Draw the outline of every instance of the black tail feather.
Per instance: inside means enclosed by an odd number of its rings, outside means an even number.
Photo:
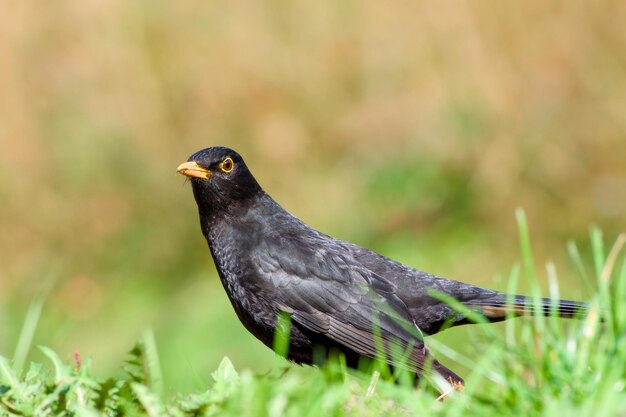
[[[434,360],[433,365],[433,369],[450,384],[454,387],[458,389],[464,385],[464,380],[459,376],[436,360]]]
[[[547,298],[536,299],[532,297],[519,295],[510,296],[510,295],[499,293],[496,296],[484,299],[476,299],[463,303],[471,307],[478,307],[482,314],[492,321],[497,321],[505,319],[509,314],[520,315],[542,315],[547,316],[554,314],[564,318],[579,318],[585,315],[589,308],[588,303],[566,300],[558,300]]]

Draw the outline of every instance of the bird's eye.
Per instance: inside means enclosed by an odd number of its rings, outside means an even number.
[[[232,159],[229,157],[223,161],[221,162],[220,167],[221,171],[225,173],[228,173],[232,171],[234,167],[234,163]]]

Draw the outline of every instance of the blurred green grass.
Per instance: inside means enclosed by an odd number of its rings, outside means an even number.
[[[8,5],[0,18],[0,197],[0,353],[10,356],[31,300],[44,291],[47,295],[34,343],[50,346],[66,359],[76,351],[95,360],[96,372],[111,372],[146,327],[154,328],[166,378],[177,389],[194,389],[227,354],[239,368],[270,369],[272,354],[240,326],[221,288],[200,231],[190,187],[173,171],[191,153],[208,145],[227,145],[240,151],[265,189],[289,210],[319,229],[434,273],[501,289],[517,256],[514,211],[519,206],[526,208],[539,265],[551,258],[560,267],[561,296],[582,299],[591,294],[566,263],[565,240],[584,241],[589,224],[597,223],[612,241],[626,226],[626,31],[623,27],[626,6],[619,2],[582,3],[533,1],[515,4],[476,2],[437,4],[405,2],[175,2],[71,1],[45,4],[30,0]],[[440,339],[461,349],[469,329],[458,329],[441,334]]]

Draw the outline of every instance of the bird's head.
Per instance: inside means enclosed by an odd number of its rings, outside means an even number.
[[[177,172],[190,178],[195,198],[201,212],[218,211],[227,212],[231,209],[244,206],[247,201],[263,191],[248,169],[241,156],[231,149],[224,147],[210,147],[195,153],[184,163],[177,168]]]

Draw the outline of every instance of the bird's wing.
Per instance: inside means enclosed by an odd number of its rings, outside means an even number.
[[[394,286],[376,276],[353,259],[347,247],[342,246],[342,242],[323,239],[315,236],[297,237],[274,236],[272,242],[258,247],[254,255],[259,274],[276,289],[281,296],[279,303],[281,309],[291,314],[293,322],[311,331],[325,336],[336,343],[365,356],[383,358],[390,364],[399,365],[397,354],[414,370],[422,370],[428,354],[419,330],[411,320],[407,308],[396,294]]]
[[[437,332],[450,320],[452,325],[461,323],[464,319],[456,310],[436,296],[435,293],[441,293],[452,297],[469,307],[483,304],[488,305],[488,300],[494,299],[499,293],[495,291],[433,275],[413,268],[368,250],[355,245],[350,249],[354,259],[373,274],[389,281],[395,286],[398,296],[406,306],[410,316],[425,334],[432,334]]]
[[[432,293],[437,292],[453,297],[467,307],[481,314],[488,320],[494,322],[503,320],[510,315],[539,314],[549,315],[554,312],[563,317],[575,317],[584,314],[588,307],[585,303],[563,300],[542,299],[538,300],[518,295],[509,295],[488,289],[444,278],[414,269],[366,249],[353,245],[351,251],[353,258],[375,276],[393,283],[399,297],[406,306],[412,319],[425,334],[434,334],[449,325],[467,324],[471,321]]]

